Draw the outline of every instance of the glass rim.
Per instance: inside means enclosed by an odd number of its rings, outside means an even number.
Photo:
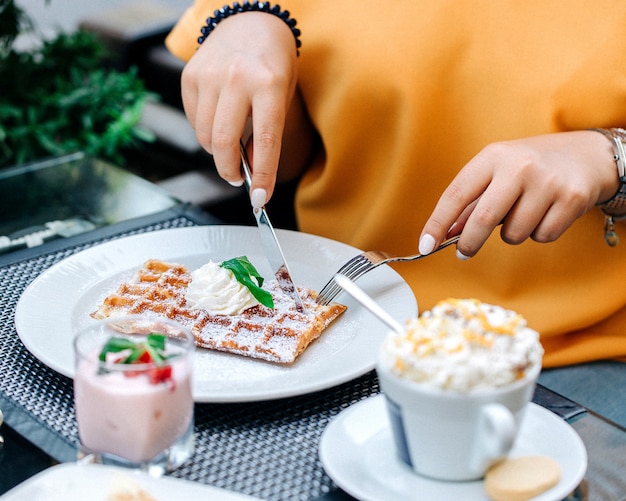
[[[186,356],[191,356],[195,349],[195,340],[189,329],[179,322],[166,318],[137,315],[126,315],[117,317],[102,319],[83,327],[73,338],[73,346],[76,364],[80,360],[86,361],[94,366],[105,369],[109,372],[143,372],[152,369],[166,367]],[[80,340],[95,334],[104,336],[108,339],[115,337],[128,339],[143,338],[152,333],[164,335],[168,341],[173,341],[169,346],[175,346],[176,350],[162,362],[119,363],[112,360],[103,360],[99,359],[100,351],[97,358],[93,358],[94,346],[86,347],[80,345]],[[127,322],[144,324],[165,325],[171,327],[170,333],[159,331],[167,329],[150,329],[143,332],[127,332],[114,329],[111,324],[118,324]],[[101,351],[102,345],[94,348]],[[104,328],[111,331],[105,333]],[[172,330],[176,333],[172,335]]]

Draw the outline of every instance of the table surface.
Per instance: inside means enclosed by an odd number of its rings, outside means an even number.
[[[0,407],[5,412],[6,424],[0,428],[5,443],[0,446],[0,494],[56,463],[73,460],[77,441],[72,405],[71,382],[42,365],[20,345],[13,324],[14,308],[21,292],[42,270],[82,249],[126,234],[172,227],[212,223],[218,221],[188,208],[178,208],[174,200],[131,178],[130,182],[160,199],[156,204],[145,196],[146,206],[127,209],[126,216],[115,218],[84,234],[41,244],[37,249],[19,249],[9,258],[0,259],[0,271],[5,285],[0,292],[3,308],[0,312],[0,369],[4,378],[0,387]],[[319,438],[325,427],[334,416],[352,404],[379,392],[376,375],[372,372],[353,381],[315,394],[272,402],[258,402],[247,404],[196,404],[196,433],[198,446],[194,459],[172,475],[198,481],[267,499],[300,499],[341,500],[352,499],[336,487],[323,470],[317,454]],[[540,386],[534,400],[568,420],[581,437],[587,449],[589,462],[586,478],[573,499],[625,500],[626,493],[626,429],[602,416]],[[16,386],[22,380],[25,390],[39,395],[21,395]],[[267,452],[250,450],[261,445],[270,447]],[[13,283],[6,285],[7,277],[20,276]],[[3,216],[0,227],[8,228],[7,220]],[[28,221],[26,225],[39,224],[43,221]],[[33,168],[23,174],[32,177]],[[46,402],[30,404],[39,398]],[[0,174],[0,192],[3,180]]]
[[[76,234],[165,210],[181,204],[178,200],[156,185],[112,164],[77,153],[12,168],[0,170],[0,254],[21,250],[29,245]],[[7,244],[7,239],[13,241],[12,245]]]

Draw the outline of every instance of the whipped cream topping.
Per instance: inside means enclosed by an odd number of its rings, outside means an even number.
[[[191,309],[203,309],[213,315],[238,315],[247,309],[259,304],[258,300],[252,295],[248,288],[239,282],[231,271],[222,267],[217,263],[210,261],[198,269],[191,272],[191,279],[186,296],[187,306]]]
[[[524,318],[515,312],[473,299],[449,299],[439,303],[431,310],[423,313],[421,317],[408,321],[403,334],[390,333],[383,344],[380,363],[382,368],[401,377],[417,382],[430,384],[439,388],[458,391],[504,386],[524,377],[531,367],[535,367],[541,363],[543,352],[538,333],[528,327]]]

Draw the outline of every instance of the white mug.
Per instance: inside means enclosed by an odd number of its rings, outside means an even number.
[[[504,458],[511,450],[527,405],[532,398],[540,368],[540,364],[528,370],[524,378],[505,386],[461,392],[442,389],[426,383],[419,383],[401,378],[385,369],[379,363],[377,370],[382,391],[385,395],[396,448],[400,458],[418,474],[439,480],[454,481],[466,481],[480,479],[494,463]]]

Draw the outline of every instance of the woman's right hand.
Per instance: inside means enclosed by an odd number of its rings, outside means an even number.
[[[249,152],[253,171],[251,196],[253,205],[260,206],[268,201],[274,191],[286,117],[294,95],[297,79],[297,55],[293,33],[279,17],[261,12],[243,12],[222,20],[189,61],[183,71],[181,83],[184,110],[196,133],[199,143],[212,155],[220,176],[232,184],[239,185],[242,181],[240,166],[240,141],[251,117],[253,149]]]

